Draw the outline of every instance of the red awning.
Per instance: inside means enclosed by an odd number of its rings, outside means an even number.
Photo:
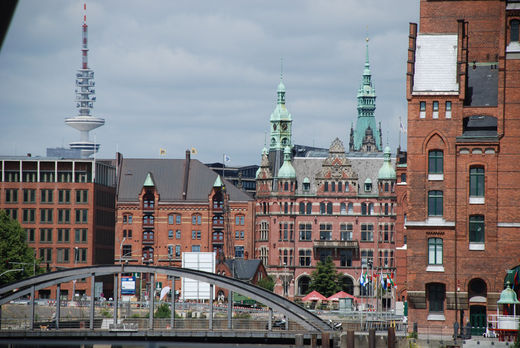
[[[318,292],[314,290],[303,298],[302,300],[303,302],[314,301],[319,301],[326,300],[327,298]]]
[[[337,301],[341,298],[352,298],[352,299],[357,301],[359,299],[343,291],[341,291],[327,298],[327,300],[332,301]]]

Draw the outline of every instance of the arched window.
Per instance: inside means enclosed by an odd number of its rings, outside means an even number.
[[[327,205],[327,214],[332,215],[333,211],[333,207],[332,202],[328,202]]]
[[[199,225],[201,224],[201,220],[202,216],[199,214],[193,214],[192,217],[192,225]]]
[[[518,42],[519,40],[519,33],[520,21],[516,19],[512,19],[510,23],[510,41],[513,42]]]
[[[325,204],[324,202],[320,202],[320,214],[325,214]]]
[[[335,192],[336,187],[335,186],[335,182],[333,182],[335,181],[331,182],[331,192]]]
[[[374,205],[373,203],[369,203],[368,207],[369,213],[369,215],[374,215]]]
[[[304,202],[300,202],[299,205],[299,214],[304,215],[305,213],[305,204]]]
[[[361,203],[361,213],[362,215],[366,215],[368,214],[367,207],[368,209],[367,203]]]
[[[298,293],[300,296],[304,296],[305,295],[309,292],[310,278],[307,276],[301,276],[298,280]]]
[[[288,182],[285,182],[284,185],[284,191],[288,191],[289,189]]]
[[[312,213],[312,203],[308,202],[306,208],[307,215],[311,215]]]
[[[328,190],[328,183],[329,182],[325,181],[324,186],[324,192],[328,192],[329,188]]]
[[[345,274],[342,278],[341,276],[341,286],[342,290],[351,295],[353,295],[354,291],[354,286],[352,278],[346,275]]]

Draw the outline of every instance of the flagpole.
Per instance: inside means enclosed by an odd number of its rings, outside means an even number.
[[[400,125],[399,126],[399,148],[401,148],[401,131],[402,123],[401,116],[399,116]]]
[[[223,162],[222,176],[223,182],[225,178],[225,154],[223,154],[223,160],[222,164]]]

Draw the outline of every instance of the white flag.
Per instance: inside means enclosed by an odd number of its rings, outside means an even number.
[[[229,163],[231,161],[230,157],[226,154],[224,154],[224,161],[225,163]]]

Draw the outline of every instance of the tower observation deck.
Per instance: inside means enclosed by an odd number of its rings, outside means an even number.
[[[75,88],[77,108],[79,112],[77,116],[66,118],[64,123],[80,131],[80,141],[72,142],[69,144],[71,149],[81,150],[81,157],[85,158],[97,152],[100,145],[90,141],[89,132],[105,124],[105,119],[90,115],[93,108],[93,104],[96,100],[95,93],[94,71],[88,67],[88,26],[86,23],[86,14],[84,14],[82,29],[82,64],[81,68],[77,70],[76,77],[76,90]],[[84,9],[86,13],[86,3]]]

